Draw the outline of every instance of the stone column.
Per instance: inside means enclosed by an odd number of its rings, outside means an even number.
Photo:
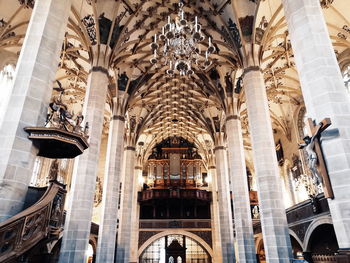
[[[122,187],[121,208],[121,214],[119,224],[118,236],[117,253],[117,263],[128,263],[130,256],[130,249],[132,226],[133,223],[131,219],[132,218],[133,198],[135,175],[135,146],[129,146],[125,147],[124,176]]]
[[[90,129],[89,134],[89,148],[80,156],[76,160],[72,179],[71,198],[69,203],[61,249],[59,263],[85,262],[86,258],[86,251],[88,247],[94,198],[96,183],[96,178],[98,170],[98,164],[103,125],[104,114],[107,90],[109,82],[107,70],[100,66],[93,66],[88,78],[88,84],[83,112],[86,120],[89,124]]]
[[[216,167],[212,165],[208,167],[208,176],[212,179],[209,183],[209,189],[212,193],[212,200],[210,209],[211,213],[211,227],[212,231],[213,247],[213,263],[222,263],[221,237],[220,234],[220,224],[218,203],[218,199],[216,171]]]
[[[215,148],[216,170],[217,179],[218,197],[220,220],[221,248],[222,246],[222,263],[231,263],[236,261],[235,256],[234,246],[233,225],[230,195],[227,161],[225,148],[222,142],[219,142]]]
[[[142,185],[139,180],[140,177],[142,177],[143,170],[142,169],[141,163],[139,163],[139,165],[135,167],[134,189],[133,193],[132,202],[132,214],[131,221],[132,229],[131,227],[130,249],[130,258],[129,262],[132,263],[137,263],[138,261],[138,248],[139,228],[140,206],[137,200],[138,192],[142,190]]]
[[[232,115],[227,117],[226,122],[226,129],[229,158],[229,163],[231,167],[230,172],[230,176],[232,195],[234,214],[234,221],[237,245],[238,245],[238,253],[237,257],[239,262],[256,262],[256,257],[252,222],[247,178],[245,160],[244,149],[242,135],[241,124],[237,115]]]
[[[264,246],[266,255],[267,262],[289,262],[292,257],[290,240],[282,193],[274,141],[266,91],[263,76],[259,68],[253,66],[245,69],[244,72],[243,82],[245,91],[246,100],[253,152],[253,156],[254,166],[257,178],[257,184]]]
[[[29,126],[37,126],[44,125],[48,106],[52,91],[52,84],[55,78],[58,62],[71,5],[71,0],[64,0],[60,1],[50,0],[37,0],[28,27],[18,62],[12,92],[0,132],[0,222],[21,211],[31,177],[34,163],[37,152],[31,141],[27,139],[28,134],[22,128]]]
[[[121,169],[123,149],[124,135],[125,125],[124,116],[117,115],[116,109],[118,109],[117,105],[115,105],[113,118],[110,125],[109,143],[108,143],[106,167],[108,167],[104,176],[103,198],[102,203],[102,213],[101,222],[99,228],[99,234],[96,261],[97,263],[114,262],[118,219],[118,213],[119,191],[121,179]],[[114,104],[118,103],[114,97]]]
[[[349,178],[350,170],[350,98],[346,91],[342,77],[330,38],[320,5],[319,0],[282,0],[283,5],[296,64],[300,79],[303,96],[307,112],[307,116],[314,119],[318,122],[327,117],[331,118],[332,124],[328,129],[336,128],[339,129],[339,137],[329,140],[323,140],[322,145],[335,198],[332,200],[328,200],[336,235],[340,249],[350,248],[350,182]]]

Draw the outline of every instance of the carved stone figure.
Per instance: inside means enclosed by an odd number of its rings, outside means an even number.
[[[83,115],[81,114],[76,115],[75,117],[67,110],[67,106],[62,103],[60,99],[55,98],[54,101],[49,104],[49,109],[51,112],[47,114],[46,123],[45,121],[45,126],[54,127],[62,129],[65,129],[66,131],[79,133],[83,134],[87,137],[87,125],[86,123],[85,128],[82,127],[82,123],[84,119]]]
[[[260,216],[259,207],[256,205],[255,205],[252,210],[253,218],[254,219],[258,219]]]
[[[118,80],[118,89],[122,91],[125,91],[128,83],[129,79],[125,71],[123,73],[118,75],[119,79]]]
[[[57,180],[58,175],[59,171],[59,163],[57,159],[55,159],[52,163],[50,168],[49,177],[48,175],[50,181],[51,180]]]
[[[238,29],[236,23],[235,24],[231,18],[229,18],[228,23],[228,27],[230,31],[235,43],[237,47],[241,47],[242,46],[240,36],[239,30]]]
[[[238,78],[236,84],[235,91],[234,89],[235,93],[239,94],[242,88],[243,81],[242,76]]]
[[[225,80],[226,88],[227,92],[228,92],[232,93],[233,91],[233,87],[232,80],[231,76],[229,72],[227,72],[225,76]]]
[[[58,221],[60,219],[62,207],[61,208],[62,204],[62,198],[61,196],[57,196],[55,201],[54,202],[52,211],[51,215],[51,219],[55,221]]]

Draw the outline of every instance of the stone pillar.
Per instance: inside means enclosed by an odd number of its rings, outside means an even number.
[[[350,138],[350,98],[346,91],[342,77],[325,22],[319,0],[282,0],[284,8],[290,37],[296,64],[300,79],[303,96],[307,112],[307,116],[314,119],[318,122],[327,117],[331,118],[332,124],[328,129],[336,128],[339,129],[339,137],[329,140],[323,140],[322,145],[335,198],[332,200],[328,200],[337,239],[340,249],[350,248],[350,182],[349,178],[350,170],[350,148],[349,144]]]
[[[216,167],[212,165],[208,167],[208,175],[211,180],[209,183],[209,189],[212,193],[212,200],[210,209],[211,213],[211,227],[212,231],[213,247],[213,263],[222,263],[222,252],[221,245],[220,228],[220,224],[218,203],[218,199],[216,171]]]
[[[96,183],[96,178],[98,170],[98,164],[103,125],[104,114],[107,90],[109,82],[107,70],[100,66],[94,66],[88,78],[88,84],[83,112],[90,127],[89,136],[89,148],[80,156],[76,160],[72,179],[71,198],[69,203],[61,249],[59,263],[85,262],[86,258],[86,251],[88,247],[94,198]]]
[[[96,261],[97,263],[114,262],[118,219],[118,213],[119,191],[121,179],[121,169],[123,149],[124,135],[125,125],[124,116],[118,115],[115,111],[118,107],[115,105],[113,119],[110,125],[109,143],[108,143],[106,167],[108,167],[104,176],[103,198],[102,203],[102,213],[101,222],[99,228],[99,234]]]
[[[141,165],[135,167],[134,189],[133,193],[132,202],[132,209],[131,226],[132,224],[130,243],[130,258],[129,262],[132,263],[137,263],[138,261],[138,246],[139,228],[140,206],[137,200],[138,193],[142,188],[142,184],[139,179],[142,177],[143,170]]]
[[[246,170],[244,150],[242,135],[241,124],[236,114],[227,117],[226,122],[226,129],[229,158],[229,163],[231,167],[230,172],[230,176],[234,215],[234,221],[237,245],[238,247],[238,253],[237,257],[239,262],[256,262],[256,258],[252,220],[251,215],[250,202]]]
[[[50,0],[37,0],[28,27],[18,62],[12,92],[4,118],[2,128],[0,134],[0,222],[21,211],[31,177],[33,167],[37,152],[31,141],[27,139],[28,134],[22,128],[29,126],[39,126],[44,124],[52,91],[52,84],[55,78],[58,62],[71,5],[71,0],[64,0],[60,1]]]
[[[117,263],[129,263],[132,226],[133,223],[131,219],[132,218],[133,198],[135,175],[135,147],[130,145],[125,148],[124,176],[122,187],[121,208],[121,214],[119,224],[118,236],[117,253]]]
[[[227,161],[225,148],[222,143],[218,143],[214,150],[215,152],[217,181],[219,210],[220,220],[221,248],[222,246],[222,263],[231,263],[236,261],[235,257],[234,244],[233,228],[233,224],[230,195]]]
[[[263,76],[259,68],[253,66],[245,69],[244,72],[243,82],[244,86],[248,113],[249,126],[251,134],[254,166],[257,178],[257,184],[264,246],[266,255],[267,262],[290,262],[292,255],[290,240],[282,193],[274,141],[266,91]]]

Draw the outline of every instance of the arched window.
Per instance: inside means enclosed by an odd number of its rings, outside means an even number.
[[[42,183],[44,182],[41,182],[39,176],[40,178],[40,172],[42,164],[42,157],[36,157],[33,170],[32,176],[30,184],[32,186],[37,186],[35,187],[43,186]]]
[[[9,102],[10,95],[12,91],[13,79],[14,81],[15,66],[11,64],[7,64],[0,72],[0,128],[2,125],[5,114],[5,111]]]
[[[166,237],[162,237],[156,240],[147,247],[143,252],[140,257],[140,262],[143,263],[168,263],[173,262],[179,263],[186,262],[207,263],[211,263],[211,258],[207,251],[203,247],[202,245],[195,240],[189,237],[181,235],[169,235]],[[168,262],[166,262],[166,249],[171,245],[175,239],[179,246],[185,246],[186,250],[183,260],[178,254],[174,255],[168,255]]]

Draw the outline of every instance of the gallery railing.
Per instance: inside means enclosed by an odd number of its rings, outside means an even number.
[[[211,219],[157,219],[140,219],[139,226],[140,229],[149,229],[170,228],[191,228],[210,229],[211,227]]]
[[[207,190],[189,189],[150,189],[148,190],[144,190],[138,193],[138,202],[142,202],[154,199],[180,198],[187,199],[198,199],[204,201],[210,202],[212,198],[211,192],[205,191]]]

